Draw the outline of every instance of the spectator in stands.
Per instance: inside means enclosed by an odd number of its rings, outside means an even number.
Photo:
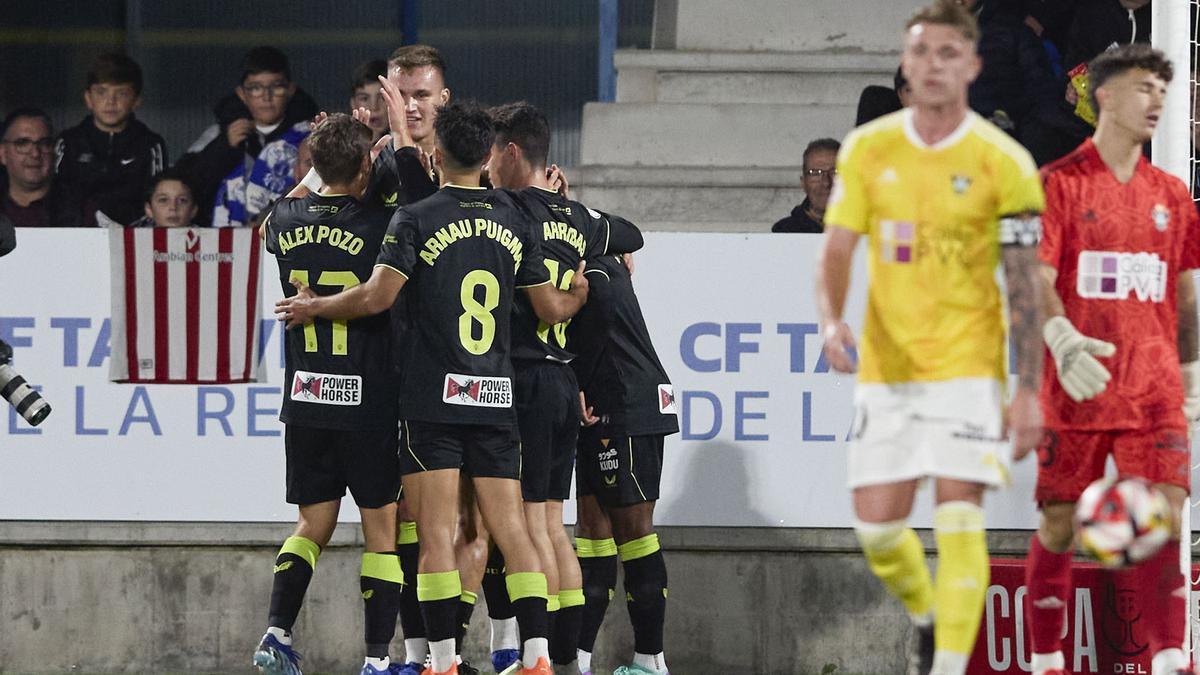
[[[146,193],[143,206],[144,215],[127,226],[134,227],[156,226],[163,227],[196,227],[195,220],[198,210],[191,188],[177,170],[169,169],[155,176]]]
[[[365,108],[370,111],[370,117],[367,123],[374,133],[374,140],[378,140],[389,131],[388,113],[379,78],[387,76],[387,61],[380,59],[363,63],[355,69],[351,84],[351,97],[349,103],[350,110]]]
[[[1059,92],[1045,128],[1036,132],[1040,136],[1023,138],[1038,164],[1044,164],[1070,152],[1091,135],[1094,129],[1095,117],[1086,93],[1088,80],[1087,66],[1090,61],[1110,48],[1134,42],[1148,42],[1151,22],[1149,0],[1078,0],[1068,33],[1067,42],[1062,62],[1067,78],[1059,81]]]
[[[793,209],[790,215],[773,224],[771,232],[806,233],[821,233],[824,229],[823,220],[836,172],[836,158],[840,145],[838,141],[831,138],[820,138],[809,143],[803,154],[801,186],[806,195],[805,200]]]
[[[204,209],[211,209],[211,224],[218,227],[245,225],[294,184],[293,174],[299,143],[309,134],[309,122],[318,112],[316,101],[295,86],[287,57],[275,47],[252,48],[242,59],[240,81],[233,94],[225,97],[214,108],[217,124],[205,131],[176,165],[194,186],[204,225],[208,222]]]
[[[4,166],[7,176],[0,199],[0,214],[7,216],[16,227],[47,227],[52,226],[75,227],[80,226],[80,213],[78,205],[59,189],[52,172],[54,139],[51,120],[44,111],[34,108],[20,108],[10,113],[4,120],[0,132],[0,165]]]
[[[168,159],[163,138],[133,116],[142,101],[143,77],[140,66],[127,55],[120,53],[105,53],[96,58],[88,72],[83,97],[90,114],[79,124],[62,132],[56,146],[56,175],[60,188],[82,207],[82,221],[85,226],[96,226],[97,210],[116,223],[128,223],[139,216],[141,199],[152,178],[162,171]]]
[[[1041,164],[1055,158],[1050,156],[1057,150],[1039,147],[1046,135],[1042,128],[1053,124],[1047,119],[1053,115],[1061,91],[1042,43],[1026,22],[1027,15],[1023,3],[1010,0],[966,0],[966,5],[976,13],[980,34],[978,49],[983,65],[980,74],[970,86],[968,95],[971,108],[1022,142]]]
[[[857,109],[855,126],[859,126],[882,116],[899,110],[908,106],[908,98],[911,92],[911,88],[904,77],[899,67],[894,75],[893,88],[879,85],[869,85],[861,92]]]

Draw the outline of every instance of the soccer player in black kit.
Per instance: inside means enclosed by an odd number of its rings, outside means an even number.
[[[575,318],[568,330],[572,346],[580,356],[571,362],[586,400],[585,425],[579,437],[576,481],[578,502],[577,545],[586,599],[578,652],[580,673],[591,674],[591,651],[615,584],[618,555],[624,567],[627,608],[633,629],[635,654],[631,665],[618,667],[613,675],[661,675],[668,672],[662,647],[667,593],[667,571],[653,525],[653,511],[659,492],[665,436],[678,432],[674,391],[654,349],[632,285],[630,269],[619,257],[605,256],[587,264],[591,291],[588,305]]]
[[[584,600],[579,563],[563,525],[562,504],[569,496],[580,418],[579,387],[569,363],[575,356],[567,340],[567,323],[551,325],[539,319],[526,298],[518,297],[513,307],[512,362],[516,373],[515,394],[522,448],[522,488],[527,524],[547,571],[552,616],[550,650],[553,664],[566,666],[575,660]],[[552,283],[566,289],[580,262],[609,253],[628,253],[639,249],[644,241],[636,227],[622,219],[595,212],[558,194],[547,177],[546,164],[551,136],[549,124],[543,114],[529,103],[517,101],[490,109],[496,135],[487,171],[493,186],[512,189],[537,222],[545,262]],[[503,566],[502,558],[493,554],[484,580],[490,617],[497,620],[494,610],[503,604],[495,572]],[[502,666],[494,653],[493,664]]]
[[[296,532],[284,542],[276,560],[267,631],[252,660],[264,674],[289,675],[301,673],[290,635],[319,555],[335,529],[341,499],[348,487],[360,509],[365,542],[360,581],[365,607],[366,660],[361,674],[375,675],[389,671],[388,646],[394,634],[403,577],[394,544],[396,498],[400,488],[397,451],[398,385],[388,372],[392,357],[392,334],[388,312],[351,321],[319,319],[300,330],[286,331],[286,382],[280,419],[285,423],[287,501],[300,505]],[[309,138],[314,165],[326,183],[320,192],[280,200],[264,223],[266,249],[276,256],[285,294],[294,293],[293,280],[327,294],[356,286],[370,277],[393,210],[370,206],[362,201],[371,177],[372,134],[369,127],[345,114],[335,114],[318,125]]]
[[[551,285],[532,222],[508,193],[479,188],[480,168],[487,162],[494,135],[488,113],[471,103],[451,103],[440,109],[435,122],[436,144],[433,160],[444,186],[429,198],[395,211],[370,280],[333,296],[318,296],[300,284],[298,293],[277,303],[275,312],[291,326],[305,325],[317,317],[345,320],[375,314],[391,307],[403,287],[413,326],[401,391],[401,467],[405,483],[415,485],[417,526],[421,547],[417,586],[429,642],[432,674],[456,673],[454,638],[457,609],[462,590],[452,545],[458,516],[458,483],[460,468],[472,477],[483,520],[507,560],[507,588],[521,629],[523,674],[549,675],[546,578],[524,522],[520,493],[520,450],[517,438],[510,359],[510,313],[517,288],[524,289],[539,317],[551,325],[569,319],[587,299],[587,281],[578,273],[566,292]]]

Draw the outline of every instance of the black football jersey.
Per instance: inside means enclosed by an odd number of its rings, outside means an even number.
[[[604,256],[588,262],[589,300],[568,328],[572,346],[578,348],[579,356],[571,364],[594,415],[601,418],[601,433],[607,436],[669,435],[679,431],[673,387],[653,347],[627,268],[618,256]]]
[[[510,354],[510,326],[513,298],[518,288],[549,283],[549,276],[529,214],[505,191],[447,185],[430,197],[394,212],[377,263],[408,277],[400,296],[405,297],[411,323],[401,394],[402,419],[455,424],[511,424],[515,422]]]
[[[532,185],[514,194],[531,215],[535,228],[535,236],[540,237],[544,261],[551,283],[563,290],[568,289],[580,261],[609,253],[630,253],[642,247],[642,237],[637,228],[627,221],[592,210],[577,202],[564,198],[556,192]],[[568,345],[567,322],[549,325],[538,318],[528,297],[518,293],[513,306],[512,358],[518,368],[522,362],[550,360],[566,363],[575,357]]]
[[[392,371],[392,328],[388,311],[378,315],[347,321],[333,321],[319,318],[309,325],[285,331],[286,379],[280,419],[285,423],[332,429],[351,430],[396,428],[398,385]],[[277,257],[281,285],[286,297],[297,293],[290,280],[298,279],[320,295],[332,294],[365,282],[369,278],[393,209],[368,207],[347,195],[327,196],[314,193],[298,199],[281,199],[265,221],[267,250]]]
[[[389,208],[394,208],[416,202],[434,193],[437,189],[432,176],[423,169],[416,150],[410,147],[405,147],[395,151],[390,144],[382,150],[372,166],[372,172],[363,201],[368,205]]]

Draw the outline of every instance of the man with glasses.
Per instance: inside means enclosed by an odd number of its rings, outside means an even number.
[[[249,224],[275,200],[287,193],[294,184],[293,174],[300,142],[307,136],[311,120],[318,112],[316,102],[293,83],[288,58],[275,47],[261,46],[249,50],[241,61],[241,78],[233,94],[222,99],[214,109],[218,123],[205,132],[176,165],[196,188],[197,203],[208,213],[201,214],[201,222],[207,223],[210,212],[213,226],[240,226]]]
[[[20,108],[12,112],[4,119],[0,133],[0,163],[5,169],[8,178],[0,194],[0,213],[8,217],[16,227],[80,226],[79,210],[55,188],[52,169],[54,138],[51,120],[44,111],[34,108]]]
[[[822,138],[810,142],[803,153],[801,185],[806,195],[804,202],[794,208],[789,216],[778,221],[772,227],[772,232],[798,233],[820,233],[824,231],[823,219],[836,171],[836,158],[840,145],[838,141],[831,138]]]

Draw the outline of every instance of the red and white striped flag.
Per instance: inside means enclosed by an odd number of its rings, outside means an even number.
[[[112,344],[110,380],[140,383],[234,383],[260,380],[260,362],[257,355],[261,298],[260,252],[262,247],[255,228],[204,229],[151,227],[111,229],[109,237],[112,297]]]

